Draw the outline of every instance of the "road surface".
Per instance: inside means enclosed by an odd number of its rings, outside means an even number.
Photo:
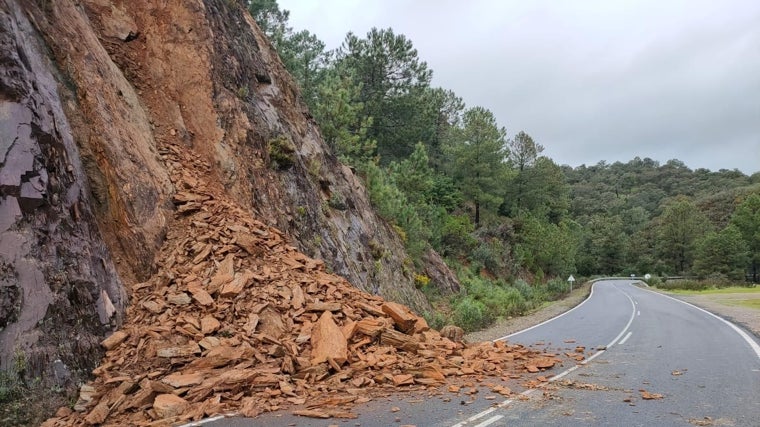
[[[596,283],[589,298],[571,311],[542,324],[504,338],[509,341],[531,345],[538,342],[550,349],[574,348],[577,344],[586,346],[588,359],[582,364],[553,370],[554,378],[542,388],[527,390],[517,398],[493,400],[480,399],[445,401],[444,396],[408,395],[373,401],[352,410],[361,416],[353,420],[319,420],[297,417],[290,414],[266,414],[255,419],[229,418],[205,425],[232,426],[390,426],[399,425],[463,427],[468,426],[582,426],[593,425],[616,426],[760,426],[760,343],[744,330],[699,308],[632,284],[631,280],[607,280]]]

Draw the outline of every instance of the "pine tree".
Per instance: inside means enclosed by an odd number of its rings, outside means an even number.
[[[450,133],[446,154],[449,161],[449,171],[459,185],[466,201],[472,203],[474,210],[474,222],[476,227],[480,225],[481,217],[481,208],[493,209],[501,204],[503,197],[503,188],[502,184],[506,171],[505,129],[498,126],[495,118],[489,110],[481,107],[473,107],[464,113],[462,127],[454,128]]]

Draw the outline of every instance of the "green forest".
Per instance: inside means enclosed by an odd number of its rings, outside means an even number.
[[[463,289],[455,295],[442,295],[422,272],[415,275],[417,284],[437,310],[424,314],[434,328],[453,322],[469,331],[484,327],[498,318],[517,315],[568,293],[569,285],[565,280],[571,273],[581,280],[595,276],[651,274],[654,285],[664,277],[683,276],[714,285],[757,280],[760,257],[760,172],[748,176],[737,170],[691,169],[679,160],[660,161],[637,157],[625,163],[571,166],[559,165],[543,154],[544,145],[530,136],[530,129],[508,132],[487,108],[466,105],[453,91],[431,85],[432,71],[416,51],[411,40],[391,29],[373,29],[365,35],[347,33],[341,47],[331,51],[311,32],[290,28],[288,11],[281,9],[275,0],[246,1],[249,10],[271,41],[299,86],[302,96],[330,148],[363,179],[377,211],[393,226],[406,244],[411,270],[420,271],[421,260],[429,249],[435,249],[458,274]]]

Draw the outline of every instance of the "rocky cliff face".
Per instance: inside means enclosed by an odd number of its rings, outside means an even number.
[[[269,43],[258,30],[248,14],[234,2],[222,1],[171,2],[159,5],[151,1],[119,2],[94,2],[85,2],[85,10],[109,56],[133,86],[148,112],[156,142],[160,147],[169,142],[179,142],[208,160],[211,165],[210,178],[222,185],[224,191],[259,217],[287,233],[295,244],[309,255],[324,259],[334,272],[343,276],[362,289],[406,302],[419,309],[427,308],[425,301],[411,286],[411,275],[403,266],[404,252],[402,244],[388,226],[372,210],[363,187],[351,170],[339,164],[334,156],[328,152],[295,87]]]
[[[16,3],[0,2],[0,193],[0,369],[32,377],[42,374],[61,385],[69,384],[71,378],[85,376],[101,356],[99,342],[110,327],[119,324],[124,308],[126,294],[95,220],[90,187],[65,107],[71,92],[59,91],[62,78],[46,54],[46,47],[24,12]]]
[[[283,231],[293,244],[363,290],[424,310],[429,306],[414,286],[403,245],[390,227],[373,212],[361,182],[327,150],[292,81],[271,46],[238,2],[226,0],[129,0],[39,1],[0,0],[0,265],[0,367],[7,370],[21,357],[28,375],[41,374],[65,384],[70,378],[81,379],[100,357],[97,344],[106,331],[120,324],[131,285],[148,282],[162,273],[156,258],[168,233],[174,228],[172,195],[178,190],[169,176],[182,176],[182,165],[174,160],[179,152],[204,161],[203,183],[262,221]],[[182,182],[191,187],[194,178],[187,176]]]

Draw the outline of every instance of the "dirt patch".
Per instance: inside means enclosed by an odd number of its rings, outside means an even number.
[[[668,293],[668,295],[697,306],[742,326],[759,338],[760,338],[760,309],[753,308],[740,303],[749,300],[755,301],[760,300],[760,294],[756,293],[740,293],[720,294],[700,294],[690,295],[674,294]]]
[[[494,340],[538,324],[557,316],[573,308],[578,305],[587,298],[591,290],[591,283],[589,282],[575,289],[565,298],[561,300],[553,302],[549,305],[535,310],[523,316],[516,317],[500,320],[490,327],[484,330],[470,333],[465,336],[465,340],[469,342],[477,342]]]

